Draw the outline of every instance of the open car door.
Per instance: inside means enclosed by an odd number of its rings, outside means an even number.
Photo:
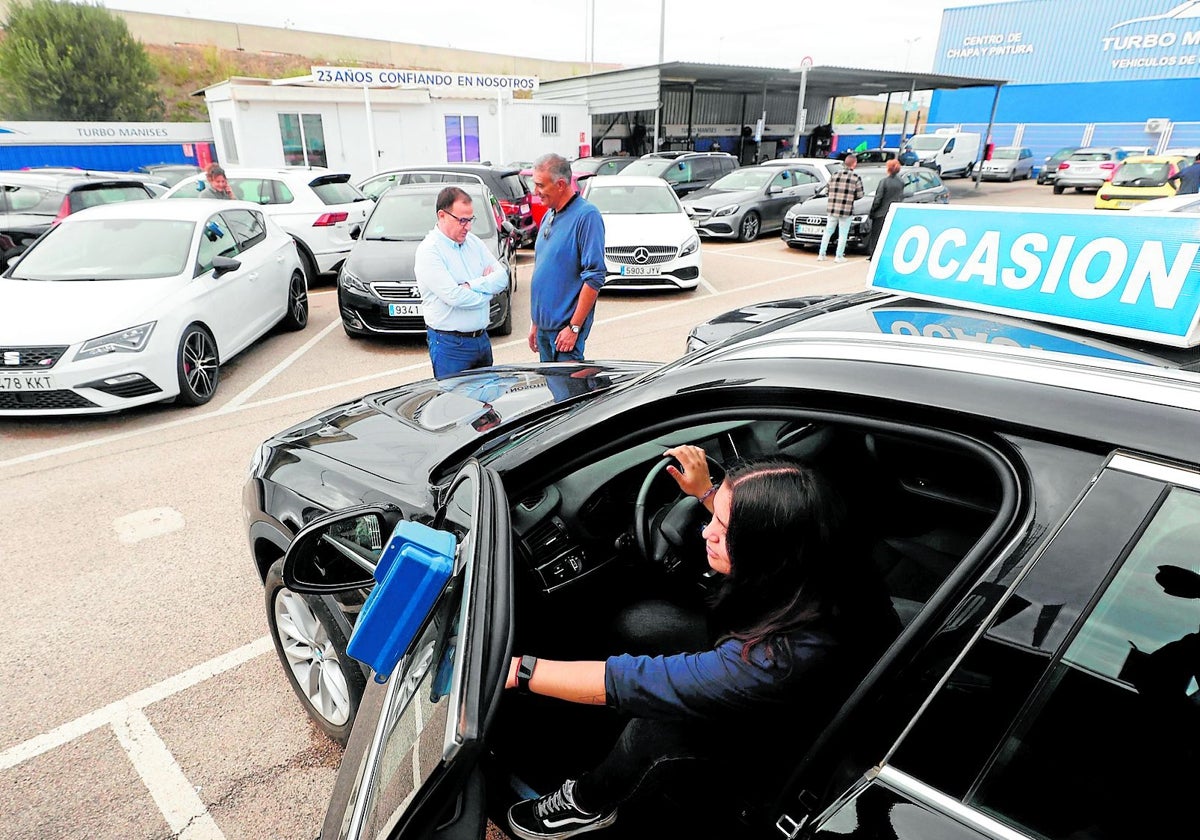
[[[434,838],[444,840],[481,837],[486,815],[482,777],[476,766],[502,693],[512,646],[511,533],[507,500],[498,476],[471,459],[457,474],[431,527],[455,534],[457,547],[451,572],[392,674],[370,680],[351,733],[322,830],[321,840],[356,840],[360,838]],[[298,533],[284,561],[284,578],[294,591],[316,593],[363,587],[400,515],[395,507],[366,506],[337,512],[316,520]]]

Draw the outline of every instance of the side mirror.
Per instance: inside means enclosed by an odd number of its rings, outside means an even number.
[[[519,233],[516,227],[510,220],[506,219],[500,224],[500,228],[504,235],[511,237]]]
[[[230,258],[221,256],[213,257],[213,277],[218,278],[224,274],[229,272],[238,270],[241,266],[240,261]]]
[[[352,240],[358,240],[361,235],[361,226],[356,226],[350,230],[349,235]]]
[[[767,191],[767,195],[777,195],[783,193],[783,187],[778,185],[769,185]]]
[[[368,587],[374,585],[374,572],[385,543],[402,515],[397,507],[389,506],[361,506],[331,513],[314,520],[299,531],[285,554],[283,574],[285,585],[296,593],[326,594]]]

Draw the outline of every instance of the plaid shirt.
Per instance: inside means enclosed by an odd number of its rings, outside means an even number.
[[[827,205],[829,215],[833,217],[843,217],[852,216],[854,212],[854,201],[864,196],[864,189],[861,179],[852,170],[844,169],[836,173],[830,180],[828,188],[828,198]]]

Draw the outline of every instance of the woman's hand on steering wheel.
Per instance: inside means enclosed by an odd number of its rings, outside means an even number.
[[[699,446],[686,444],[668,449],[663,453],[664,457],[674,457],[681,466],[667,465],[666,470],[674,479],[683,493],[700,499],[713,485],[706,452]]]

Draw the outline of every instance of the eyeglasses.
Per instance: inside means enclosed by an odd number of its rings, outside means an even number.
[[[459,217],[448,211],[443,211],[448,216],[458,222],[460,226],[465,227],[472,224],[475,220],[476,216],[464,217]]]

